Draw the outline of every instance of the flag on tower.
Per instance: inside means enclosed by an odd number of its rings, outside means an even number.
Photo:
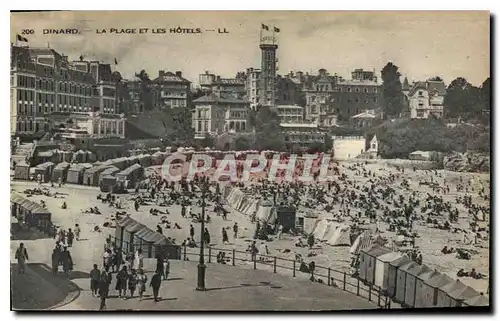
[[[274,27],[274,32],[279,33],[280,31],[280,29],[276,27]]]
[[[117,59],[116,58],[115,56],[114,61],[115,65],[119,64],[118,63]]]
[[[28,39],[24,37],[20,36],[22,35],[17,34],[17,41],[24,42],[28,42]]]
[[[265,30],[269,31],[269,27],[266,25],[262,24],[262,29]]]

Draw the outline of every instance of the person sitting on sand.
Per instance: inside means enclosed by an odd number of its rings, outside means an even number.
[[[61,209],[67,209],[67,205],[65,201],[64,201],[61,206]]]

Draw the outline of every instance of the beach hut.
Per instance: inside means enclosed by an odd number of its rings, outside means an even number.
[[[111,160],[109,160],[109,164],[119,169],[119,170],[123,170],[128,167],[128,159],[124,157],[120,158],[116,158]]]
[[[479,295],[468,299],[464,301],[463,306],[490,306],[490,303],[488,298],[483,295]]]
[[[408,269],[405,282],[405,290],[404,305],[408,307],[414,307],[415,302],[416,288],[416,282],[418,277],[433,270],[424,265],[418,265]]]
[[[442,276],[437,270],[431,270],[416,276],[415,292],[414,296],[415,298],[412,307],[418,308],[420,307],[424,307],[424,302],[432,302],[433,298],[429,301],[428,294],[426,287],[425,282],[428,281],[437,276]],[[432,292],[428,293],[432,294]]]
[[[314,232],[315,229],[319,221],[318,219],[318,215],[316,214],[310,213],[306,213],[304,217],[304,222],[303,229],[304,233],[308,235]]]
[[[54,182],[58,182],[59,178],[62,181],[66,181],[69,167],[70,167],[70,164],[66,162],[62,162],[62,163],[57,164],[52,172],[52,181]]]
[[[134,252],[133,239],[133,235],[142,228],[145,226],[136,221],[128,216],[127,216],[116,222],[115,233],[115,241],[116,245],[124,251],[132,253]]]
[[[403,255],[403,256],[389,263],[388,285],[387,292],[388,296],[392,298],[396,296],[397,277],[397,273],[400,267],[412,262],[406,255]]]
[[[453,307],[459,307],[463,305],[464,301],[476,297],[481,294],[469,286],[465,286],[465,288],[461,289],[457,289],[448,293],[448,295],[450,298],[450,305]]]
[[[411,153],[410,152],[409,159],[412,160],[426,161],[430,160],[430,152],[426,151],[415,151]]]
[[[277,209],[277,224],[283,226],[283,232],[288,233],[291,229],[295,229],[296,225],[296,211],[295,207],[289,206],[279,206]],[[251,205],[251,201],[249,198],[246,207],[248,207]]]
[[[15,165],[14,179],[25,180],[29,180],[30,178],[30,165],[24,162],[21,162]]]
[[[350,246],[351,244],[350,231],[350,226],[342,224],[343,225],[337,225],[337,223],[332,224],[336,227],[334,232],[332,236],[328,239],[327,243],[333,246]]]
[[[61,161],[64,162],[71,163],[71,162],[73,158],[73,152],[71,151],[62,151],[61,154]]]
[[[83,178],[85,170],[92,168],[92,165],[87,163],[81,163],[79,164],[74,164],[69,167],[67,174],[67,178],[66,182],[72,184],[83,184]]]
[[[418,294],[415,301],[415,307],[432,307],[437,305],[438,291],[439,288],[447,284],[456,282],[451,278],[445,274],[438,273],[427,280],[423,281],[419,288],[417,284],[417,290]]]
[[[99,184],[99,175],[105,170],[110,167],[112,166],[108,164],[103,164],[101,165],[95,166],[86,170],[85,171],[83,177],[83,184],[85,185],[94,186],[98,186]]]
[[[107,168],[99,174],[99,181],[98,183],[100,187],[101,185],[101,183],[102,181],[105,176],[112,176],[118,172],[120,172],[120,169],[114,166],[112,166]]]
[[[50,162],[46,162],[44,163],[36,166],[35,169],[35,177],[37,178],[40,176],[42,178],[42,182],[47,182],[51,180],[52,172],[52,171],[54,167],[54,163]]]
[[[408,271],[416,266],[418,266],[418,264],[412,261],[408,263],[399,267],[397,271],[396,282],[396,293],[394,297],[395,301],[401,304],[404,304],[405,300],[406,290],[406,280],[408,272]]]
[[[99,184],[101,192],[110,193],[108,192],[115,193],[117,189],[117,178],[111,175],[106,175],[102,177]]]
[[[359,278],[369,284],[374,284],[375,275],[376,259],[380,256],[391,252],[391,250],[387,248],[374,244],[368,248],[360,251],[359,262],[360,262],[359,267]]]
[[[133,188],[135,187],[137,182],[142,178],[143,174],[144,171],[142,166],[138,164],[133,164],[124,170],[115,174],[115,177],[117,177],[117,183],[118,181],[123,183],[125,188]]]
[[[73,153],[71,163],[83,163],[87,162],[86,155],[87,157],[87,153],[82,150],[79,150]]]
[[[276,210],[274,207],[272,202],[268,200],[263,200],[259,205],[256,215],[256,219],[260,221],[265,223],[270,222],[274,222],[276,219]]]
[[[175,245],[169,240],[164,235],[150,229],[144,226],[135,233],[133,239],[134,249],[142,248],[143,254],[145,258],[155,258],[157,254],[166,255],[171,259],[180,259],[181,253],[181,248],[179,245]]]
[[[398,252],[391,252],[382,255],[376,258],[375,271],[375,275],[374,284],[384,291],[387,291],[388,287],[389,271],[389,267],[390,263],[402,257],[402,254]]]
[[[437,302],[436,306],[439,307],[450,307],[455,306],[452,302],[452,298],[448,295],[451,293],[455,292],[459,292],[465,290],[467,286],[458,280],[455,281],[444,285],[439,288],[437,292]]]
[[[51,213],[46,209],[41,206],[41,205],[26,198],[17,193],[11,193],[10,199],[11,207],[11,215],[16,217],[17,221],[20,226],[25,226],[29,228],[35,228],[49,235],[49,236],[53,236],[54,229],[51,220]]]

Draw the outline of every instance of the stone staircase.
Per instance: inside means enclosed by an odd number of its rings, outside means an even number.
[[[15,147],[14,151],[11,157],[12,161],[15,161],[17,165],[18,164],[27,161],[25,160],[31,156],[32,156],[33,151],[35,146],[34,147],[34,143],[25,143],[23,144],[18,145],[20,146]]]

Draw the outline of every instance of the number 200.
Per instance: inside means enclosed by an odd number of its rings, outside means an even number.
[[[34,29],[22,29],[21,32],[21,34],[25,35],[34,34]]]

